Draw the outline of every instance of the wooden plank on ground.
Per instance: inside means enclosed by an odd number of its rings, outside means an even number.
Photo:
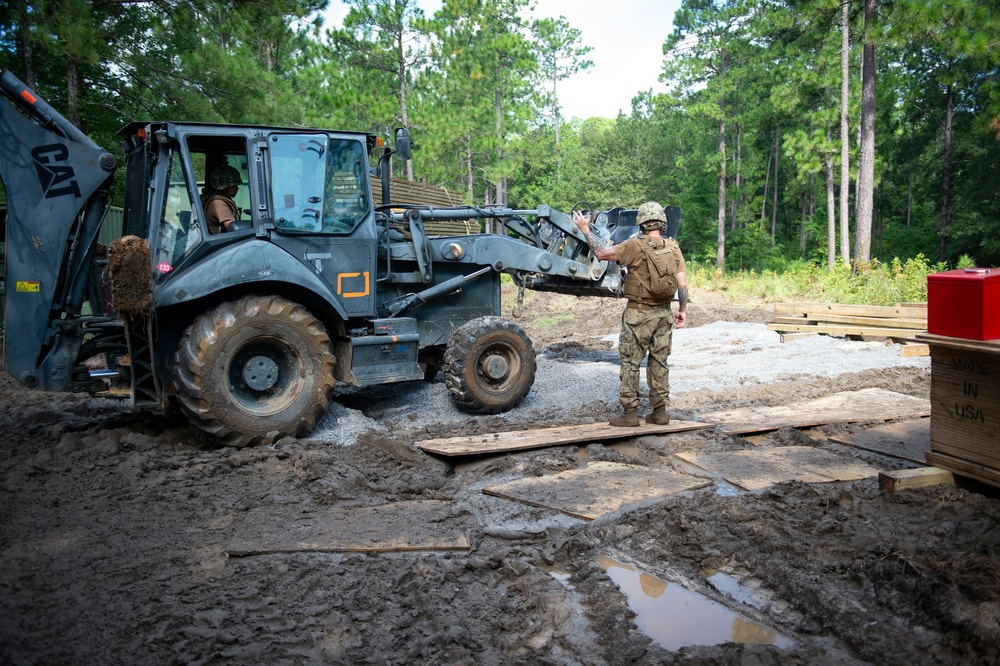
[[[746,490],[758,490],[781,482],[798,481],[809,483],[824,483],[836,481],[847,481],[877,476],[878,470],[813,447],[792,446],[713,453],[685,452],[674,454],[680,459],[723,478],[729,483]]]
[[[924,357],[930,355],[929,345],[921,343],[906,342],[900,346],[900,357]]]
[[[905,460],[922,464],[926,464],[925,453],[930,450],[930,419],[920,418],[881,425],[854,433],[828,437],[830,441],[851,446]]]
[[[591,520],[626,506],[655,498],[711,485],[711,481],[679,473],[672,470],[609,462],[593,462],[584,468],[538,477],[528,477],[485,488],[484,493],[539,507],[554,509],[571,516]]]
[[[905,489],[923,487],[942,484],[955,485],[953,474],[949,471],[934,467],[922,467],[924,468],[880,472],[879,477],[879,487],[882,492],[892,493]]]
[[[768,330],[785,333],[790,332],[811,332],[824,334],[832,336],[843,337],[849,335],[867,335],[885,338],[889,337],[896,338],[915,338],[919,331],[913,329],[886,327],[868,327],[844,325],[808,324],[768,324]]]
[[[700,416],[707,422],[716,424],[723,431],[735,434],[769,431],[784,427],[808,427],[832,423],[841,423],[874,420],[891,420],[927,416],[930,412],[930,401],[876,388],[870,388],[857,391],[843,392],[808,401],[773,407],[752,407],[705,413]]]
[[[417,446],[424,452],[447,456],[495,454],[585,442],[592,442],[671,433],[711,427],[711,423],[683,421],[673,421],[667,425],[642,424],[637,427],[614,427],[606,423],[573,425],[505,432],[431,439],[417,442]]]
[[[780,333],[780,340],[782,343],[791,342],[795,340],[814,337],[820,334],[812,332],[800,332],[798,333]]]
[[[270,507],[251,510],[226,551],[229,556],[241,556],[301,552],[344,552],[365,553],[425,550],[468,550],[472,547],[464,531],[471,526],[471,519],[464,515],[457,515],[455,505],[445,501],[419,500],[393,503],[375,506],[339,507],[303,514],[297,505]]]
[[[873,327],[887,327],[907,329],[912,329],[918,331],[924,331],[927,327],[927,318],[876,317],[868,317],[830,314],[809,314],[804,317],[807,322],[813,322],[831,324],[841,324],[866,328]],[[775,323],[801,323],[801,320],[794,321],[794,317],[785,317],[780,319],[775,316]],[[793,321],[785,322],[785,318]]]
[[[926,307],[918,307],[874,306],[839,304],[809,303],[776,303],[773,310],[777,314],[833,314],[868,317],[882,317],[921,318],[926,317]]]

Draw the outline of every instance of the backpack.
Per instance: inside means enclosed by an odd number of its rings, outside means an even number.
[[[677,262],[674,257],[674,248],[675,242],[667,238],[663,246],[655,246],[651,239],[643,237],[640,246],[647,262],[648,284],[643,285],[655,301],[670,301],[674,296],[678,286],[676,275]]]

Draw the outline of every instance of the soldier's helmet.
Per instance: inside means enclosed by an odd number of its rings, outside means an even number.
[[[638,209],[637,214],[637,225],[644,231],[648,231],[661,228],[667,221],[663,207],[658,203],[654,201],[650,201],[642,204]]]
[[[231,186],[238,186],[242,184],[241,175],[237,169],[228,165],[223,165],[214,168],[211,173],[209,181],[211,186],[214,190],[223,190]]]

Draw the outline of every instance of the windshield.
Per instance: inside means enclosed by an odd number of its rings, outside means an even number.
[[[370,210],[370,196],[366,186],[364,152],[360,141],[341,139],[327,139],[321,135],[276,135],[271,137],[270,152],[275,223],[278,228],[287,231],[301,231],[314,233],[347,234],[355,229]]]

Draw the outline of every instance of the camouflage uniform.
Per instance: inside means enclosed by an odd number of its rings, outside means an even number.
[[[684,259],[675,239],[650,237],[645,234],[614,246],[621,265],[628,268],[624,292],[629,301],[623,313],[619,347],[621,359],[620,372],[620,402],[626,413],[637,411],[639,404],[639,373],[641,361],[648,355],[647,370],[647,382],[649,386],[649,402],[654,411],[664,409],[669,398],[669,373],[667,358],[671,351],[674,317],[670,305],[672,298],[655,300],[645,286],[651,278],[641,243],[648,243],[657,248],[665,247],[671,251],[675,274],[685,270]]]

